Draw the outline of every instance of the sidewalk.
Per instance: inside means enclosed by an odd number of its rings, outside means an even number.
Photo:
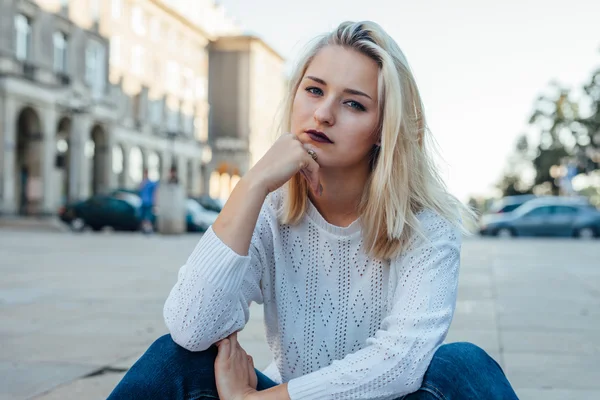
[[[0,215],[0,229],[7,230],[13,230],[39,232],[68,232],[70,229],[55,216],[41,217],[6,216]]]
[[[105,399],[124,373],[152,342],[167,331],[161,318],[163,303],[176,279],[178,270],[197,242],[198,236],[163,237],[132,234],[56,234],[0,230],[0,272],[3,276],[0,287],[0,399],[77,400]],[[596,241],[523,240],[513,241],[470,239],[464,241],[458,303],[448,341],[471,341],[482,347],[500,362],[521,399],[559,400],[600,398],[600,343],[597,339],[600,334],[600,243]],[[261,308],[253,305],[250,321],[240,336],[242,345],[253,357],[258,368],[264,368],[271,360],[264,340]]]

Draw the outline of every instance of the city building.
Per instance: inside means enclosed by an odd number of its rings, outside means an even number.
[[[0,139],[0,211],[4,214],[52,214],[67,197],[76,198],[91,192],[102,191],[114,184],[110,166],[112,161],[110,128],[113,123],[115,110],[109,99],[110,93],[107,76],[108,62],[108,41],[96,32],[80,28],[64,15],[47,12],[31,0],[0,1]]]
[[[209,58],[210,72],[209,100],[211,107],[209,126],[209,140],[213,157],[208,169],[212,171],[210,182],[210,194],[214,197],[226,197],[239,178],[264,155],[277,136],[278,123],[277,118],[285,88],[283,58],[263,41],[255,36],[228,36],[219,38],[210,44]]]
[[[119,187],[133,189],[141,182],[143,170],[147,168],[152,179],[164,179],[172,166],[177,169],[179,179],[190,195],[210,194],[225,199],[237,181],[271,142],[271,123],[283,94],[283,59],[258,38],[242,35],[239,25],[211,0],[186,1],[182,0],[13,0],[0,3],[1,38],[0,43],[0,104],[2,148],[1,157],[0,214],[30,214],[53,213],[66,201],[86,198],[93,194]],[[259,89],[257,80],[271,82]]]

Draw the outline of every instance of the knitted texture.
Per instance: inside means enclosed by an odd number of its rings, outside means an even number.
[[[344,228],[329,224],[310,202],[305,216],[297,226],[281,225],[276,217],[282,206],[283,190],[269,195],[260,213],[247,257],[238,255],[222,242],[211,229],[206,232],[183,267],[164,307],[165,322],[175,342],[190,351],[203,351],[216,342],[243,328],[249,318],[249,305],[253,302],[263,304],[267,340],[275,362],[264,372],[279,383],[287,382],[291,399],[394,399],[417,390],[434,353],[444,340],[452,319],[456,301],[461,237],[457,228],[430,210],[418,214],[423,236],[415,234],[397,259],[382,261],[368,257],[363,250],[359,220]]]

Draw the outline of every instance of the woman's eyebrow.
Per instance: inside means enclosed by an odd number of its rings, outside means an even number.
[[[372,100],[371,96],[370,96],[363,92],[355,89],[354,89],[347,88],[342,91],[345,93],[362,96],[366,97]],[[327,86],[327,83],[323,80],[317,77],[311,76],[307,76],[304,78],[312,80],[322,85]]]

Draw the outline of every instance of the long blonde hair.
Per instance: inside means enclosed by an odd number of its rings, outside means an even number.
[[[373,149],[371,164],[372,170],[361,200],[359,212],[365,249],[371,256],[381,259],[390,259],[400,252],[414,232],[421,233],[417,216],[421,210],[428,209],[436,212],[466,233],[460,218],[472,219],[474,213],[448,192],[439,174],[426,144],[429,134],[426,124],[421,98],[415,81],[404,54],[392,38],[376,23],[365,21],[361,22],[343,22],[333,31],[316,39],[296,65],[290,78],[288,91],[282,108],[281,132],[289,132],[291,128],[291,116],[294,97],[307,68],[318,52],[326,46],[335,45],[355,50],[375,60],[379,66],[378,89],[380,146]],[[308,185],[301,174],[296,174],[288,183],[281,220],[285,224],[297,224],[303,216],[307,206]]]

